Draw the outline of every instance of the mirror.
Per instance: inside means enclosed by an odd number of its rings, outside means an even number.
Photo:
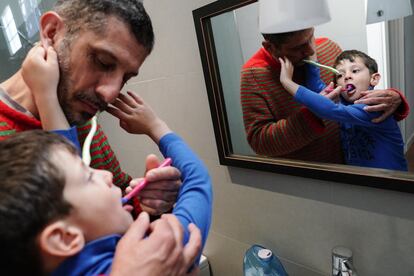
[[[240,71],[243,64],[261,47],[262,37],[258,30],[258,0],[219,0],[193,11],[194,20],[214,128],[220,163],[224,165],[269,171],[279,173],[386,189],[414,193],[414,171],[404,172],[319,162],[313,162],[284,158],[272,158],[256,154],[247,143],[240,100]],[[413,16],[376,25],[365,25],[365,1],[355,0],[329,0],[332,21],[315,28],[315,37],[328,37],[338,43],[342,49],[356,49],[366,52],[377,60],[383,80],[377,88],[394,87],[405,93],[405,96],[411,107],[414,100],[414,89],[411,78],[413,74],[414,24]],[[414,134],[414,115],[411,114],[399,124],[405,143],[408,158]],[[353,19],[349,20],[350,12]]]
[[[42,13],[51,9],[56,1],[57,0],[2,0],[0,3],[0,65],[0,82],[1,82],[13,75],[20,67],[27,53],[33,45],[33,43],[39,40],[39,19]]]

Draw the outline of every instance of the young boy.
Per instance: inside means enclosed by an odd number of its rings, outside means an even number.
[[[350,165],[407,171],[407,164],[404,155],[404,145],[400,130],[395,119],[391,116],[381,123],[372,123],[371,120],[380,115],[375,112],[365,112],[363,104],[354,104],[361,96],[362,91],[371,90],[378,84],[380,77],[375,60],[358,50],[343,51],[335,61],[335,68],[341,73],[335,77],[338,86],[333,93],[341,92],[342,99],[340,103],[336,103],[327,98],[327,88],[319,94],[312,91],[322,91],[326,85],[320,80],[318,68],[308,64],[307,85],[308,89],[293,82],[292,77],[294,68],[289,60],[280,58],[281,68],[280,80],[285,89],[298,101],[306,106],[313,112],[320,117],[341,122],[341,140],[346,162]],[[349,89],[341,89],[349,86]],[[333,86],[329,85],[329,89]]]
[[[2,180],[0,187],[0,244],[2,271],[12,272],[16,275],[23,275],[28,272],[32,275],[52,274],[57,275],[96,275],[110,272],[114,253],[119,239],[133,221],[129,212],[121,203],[122,191],[112,183],[112,174],[106,171],[93,169],[85,166],[74,147],[65,139],[55,134],[38,130],[19,133],[11,139],[0,142],[0,173]],[[173,213],[180,220],[185,230],[191,222],[200,228],[204,246],[210,225],[212,200],[210,180],[206,169],[181,139],[175,134],[169,132],[163,134],[159,142],[160,148],[164,155],[173,158],[173,165],[182,171],[183,184]],[[188,242],[188,230],[184,236],[184,243]]]
[[[28,131],[16,135],[11,139],[0,142],[0,175],[2,179],[0,203],[0,259],[2,270],[19,275],[40,275],[44,274],[65,275],[96,275],[110,272],[116,246],[121,236],[132,222],[131,206],[122,207],[121,200],[122,193],[112,182],[112,173],[101,170],[95,170],[84,165],[75,148],[66,140],[54,134],[40,131]],[[129,132],[147,134],[158,144],[164,156],[172,158],[174,166],[181,171],[183,183],[173,213],[185,229],[183,243],[187,243],[189,239],[189,225],[193,223],[200,229],[202,237],[201,252],[206,240],[211,220],[212,196],[210,179],[207,171],[203,164],[181,139],[171,131],[165,123],[135,94],[129,93],[120,97],[110,111],[121,119],[121,126]],[[47,82],[44,75],[27,81],[35,93],[36,104],[40,103],[39,114],[59,116],[61,109],[56,110],[56,82]],[[33,55],[22,68],[40,70],[53,67],[53,50],[49,49],[45,52],[41,48],[32,50]],[[59,117],[44,117],[48,124],[43,128],[51,130],[62,129],[67,132],[66,118]],[[64,135],[76,144],[76,135]]]

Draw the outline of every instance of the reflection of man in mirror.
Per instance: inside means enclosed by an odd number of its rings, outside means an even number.
[[[263,46],[244,65],[241,72],[241,99],[244,123],[248,142],[256,153],[269,156],[323,162],[344,163],[341,147],[338,123],[320,119],[304,106],[296,102],[292,96],[284,89],[279,80],[280,68],[279,57],[286,57],[290,59],[295,67],[293,79],[296,83],[301,84],[305,82],[305,68],[303,60],[308,58],[316,53],[317,59],[321,64],[332,66],[336,58],[342,51],[336,43],[327,38],[314,38],[314,26],[328,22],[330,18],[326,2],[322,0],[259,0],[260,20],[260,30],[264,37]],[[392,89],[371,91],[367,96],[361,99],[361,103],[369,104],[367,111],[377,111],[384,113],[374,121],[378,122],[393,114],[398,121],[407,116],[409,107],[399,91]],[[326,71],[321,71],[321,79],[328,84],[333,78],[333,74]]]
[[[361,91],[371,91],[379,82],[381,77],[378,71],[378,66],[375,60],[363,52],[356,50],[348,50],[341,53],[335,61],[335,68],[339,71],[334,80],[338,86],[333,90],[333,82],[327,86],[320,78],[320,69],[312,65],[306,65],[306,86],[299,85],[292,80],[294,67],[288,58],[279,58],[281,66],[280,81],[285,89],[293,96],[295,100],[303,104],[319,117],[339,122],[341,131],[341,142],[346,164],[350,165],[407,171],[407,162],[404,155],[404,144],[400,129],[395,118],[390,116],[380,123],[373,123],[372,119],[380,115],[376,112],[368,112],[364,110],[365,105],[354,103],[363,96]],[[341,94],[340,102],[336,103],[333,101]]]

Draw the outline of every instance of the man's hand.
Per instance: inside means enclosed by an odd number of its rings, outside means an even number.
[[[160,162],[155,155],[151,154],[146,158],[146,174],[145,176],[148,182],[147,186],[139,193],[138,197],[140,201],[142,210],[154,215],[159,215],[168,211],[171,210],[176,201],[179,189],[181,185],[181,179],[180,181],[181,174],[179,170],[170,166],[161,168],[157,168]],[[138,179],[131,180],[130,185],[126,190],[126,193],[130,192],[142,179]]]
[[[135,275],[147,276],[148,275],[187,275],[187,271],[192,265],[201,247],[201,235],[199,229],[192,224],[189,225],[190,237],[189,241],[184,248],[182,242],[183,233],[181,225],[175,216],[171,215],[161,218],[150,224],[148,213],[142,212],[137,219],[131,226],[118,244],[116,250],[111,273],[112,276]],[[144,236],[149,232],[147,237]]]
[[[338,87],[334,88],[334,83],[332,82],[322,90],[319,94],[326,97],[336,103],[339,102],[340,98],[340,94],[342,87],[340,86],[336,86]]]
[[[382,111],[383,113],[382,115],[372,120],[373,123],[377,123],[381,122],[387,118],[395,112],[400,105],[402,101],[400,95],[396,92],[392,90],[372,90],[366,91],[361,92],[362,97],[354,103],[358,104],[364,104],[368,105],[363,109],[368,112]]]
[[[190,233],[190,237],[188,242],[185,246],[181,246],[183,241],[183,230],[180,222],[175,215],[169,214],[165,214],[167,215],[162,215],[161,219],[166,220],[170,223],[174,232],[177,243],[177,245],[172,255],[176,255],[176,258],[171,258],[173,268],[171,274],[165,274],[168,275],[188,275],[187,272],[194,262],[196,258],[199,254],[201,249],[201,234],[199,229],[193,224],[188,224],[188,229]],[[194,271],[190,271],[191,275],[193,275]],[[152,223],[158,223],[156,221]]]

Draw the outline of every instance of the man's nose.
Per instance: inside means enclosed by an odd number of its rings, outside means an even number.
[[[313,47],[310,46],[312,45],[308,45],[303,51],[303,56],[310,57],[308,56],[312,56],[315,52],[313,48]]]
[[[105,103],[112,103],[118,96],[122,87],[122,80],[123,79],[112,76],[106,76],[102,78],[96,88],[96,92]]]
[[[315,52],[312,48],[306,48],[302,53],[302,54],[304,57],[308,57],[312,56]]]

